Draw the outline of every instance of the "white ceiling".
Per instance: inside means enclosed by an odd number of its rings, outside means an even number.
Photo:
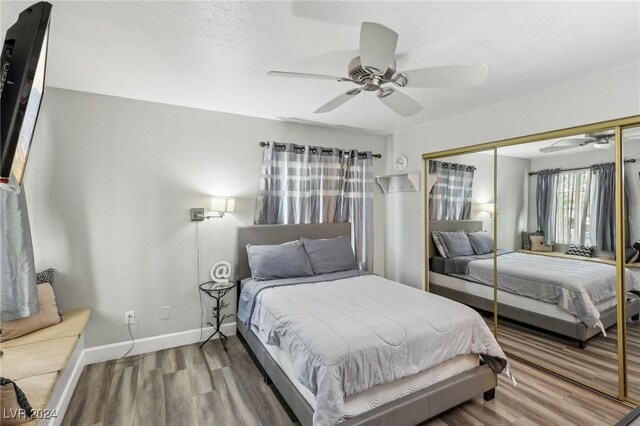
[[[301,2],[66,2],[54,0],[47,79],[49,86],[254,116],[361,128],[383,133],[391,132],[591,76],[640,61],[640,3],[635,2]],[[426,108],[413,118],[398,117],[369,93],[328,114],[313,114],[314,109],[351,87],[350,83],[266,77],[268,69],[346,75],[347,62],[357,54],[360,24],[363,20],[381,23],[399,32],[398,54],[406,54],[399,61],[399,70],[435,65],[487,63],[490,77],[483,87],[459,89],[405,89]],[[2,34],[15,20],[19,12],[35,0],[28,2],[1,2]]]

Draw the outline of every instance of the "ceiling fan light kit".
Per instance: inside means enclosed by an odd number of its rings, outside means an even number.
[[[269,71],[267,75],[279,77],[316,79],[355,83],[359,88],[352,89],[336,97],[317,109],[314,113],[324,113],[332,111],[362,92],[376,92],[378,98],[391,110],[404,117],[412,116],[423,110],[423,106],[408,95],[392,86],[403,88],[454,87],[482,85],[486,81],[488,72],[486,65],[463,65],[443,66],[423,68],[397,73],[395,55],[399,35],[394,31],[380,24],[363,21],[360,34],[360,56],[353,58],[348,65],[348,77],[341,77],[315,74],[277,71]]]

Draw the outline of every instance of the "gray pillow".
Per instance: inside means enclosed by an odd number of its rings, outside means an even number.
[[[441,238],[439,231],[432,231],[432,236],[434,243],[435,246],[439,253],[442,258],[448,258],[449,256],[447,252],[446,246],[444,244]]]
[[[494,245],[493,240],[490,234],[486,232],[475,232],[466,234],[472,246],[474,253],[477,255],[492,253],[494,249]]]
[[[305,277],[313,275],[313,271],[306,253],[300,241],[294,241],[278,245],[252,245],[250,244],[246,246],[252,277],[257,280],[268,280],[299,277]]]
[[[461,230],[460,231],[450,232],[439,232],[441,239],[445,246],[449,257],[451,258],[461,256],[467,256],[474,255],[474,251],[465,231]]]
[[[310,239],[302,238],[301,240],[315,274],[321,274],[349,270],[360,269],[357,263],[349,239],[342,237],[330,239]]]

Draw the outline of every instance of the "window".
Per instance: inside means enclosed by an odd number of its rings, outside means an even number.
[[[569,244],[592,245],[589,235],[590,215],[590,198],[591,174],[589,168],[584,170],[560,172],[558,179],[558,184],[556,194],[557,199],[556,206],[556,235],[555,242],[558,244]]]

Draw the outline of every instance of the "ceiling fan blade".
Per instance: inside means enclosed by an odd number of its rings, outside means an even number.
[[[352,81],[350,78],[334,76],[306,73],[291,72],[277,71],[268,71],[267,75],[275,77],[301,78],[310,79],[330,80],[342,82],[343,81]]]
[[[551,145],[547,147],[541,148],[539,151],[543,153],[549,153],[562,151],[579,147],[594,142],[594,138],[565,138],[557,141]]]
[[[316,110],[315,113],[324,113],[332,111],[338,107],[342,105],[360,93],[363,89],[352,89],[342,94],[331,100]]]
[[[538,150],[542,153],[549,153],[558,152],[571,149],[577,148],[579,145],[567,145],[563,146],[550,146],[541,148]]]
[[[406,94],[396,89],[388,88],[386,92],[378,92],[379,99],[388,107],[395,112],[404,117],[408,117],[414,115],[423,110],[423,106]],[[385,94],[389,90],[393,91],[389,94]]]
[[[487,66],[483,64],[477,65],[459,65],[430,67],[411,70],[401,72],[406,76],[407,80],[406,87],[457,87],[476,86],[484,84],[487,78],[488,72]]]
[[[398,34],[394,31],[380,24],[369,22],[363,22],[361,27],[360,38],[360,60],[363,68],[369,68],[373,69],[381,74],[384,74],[393,60],[398,40]]]

